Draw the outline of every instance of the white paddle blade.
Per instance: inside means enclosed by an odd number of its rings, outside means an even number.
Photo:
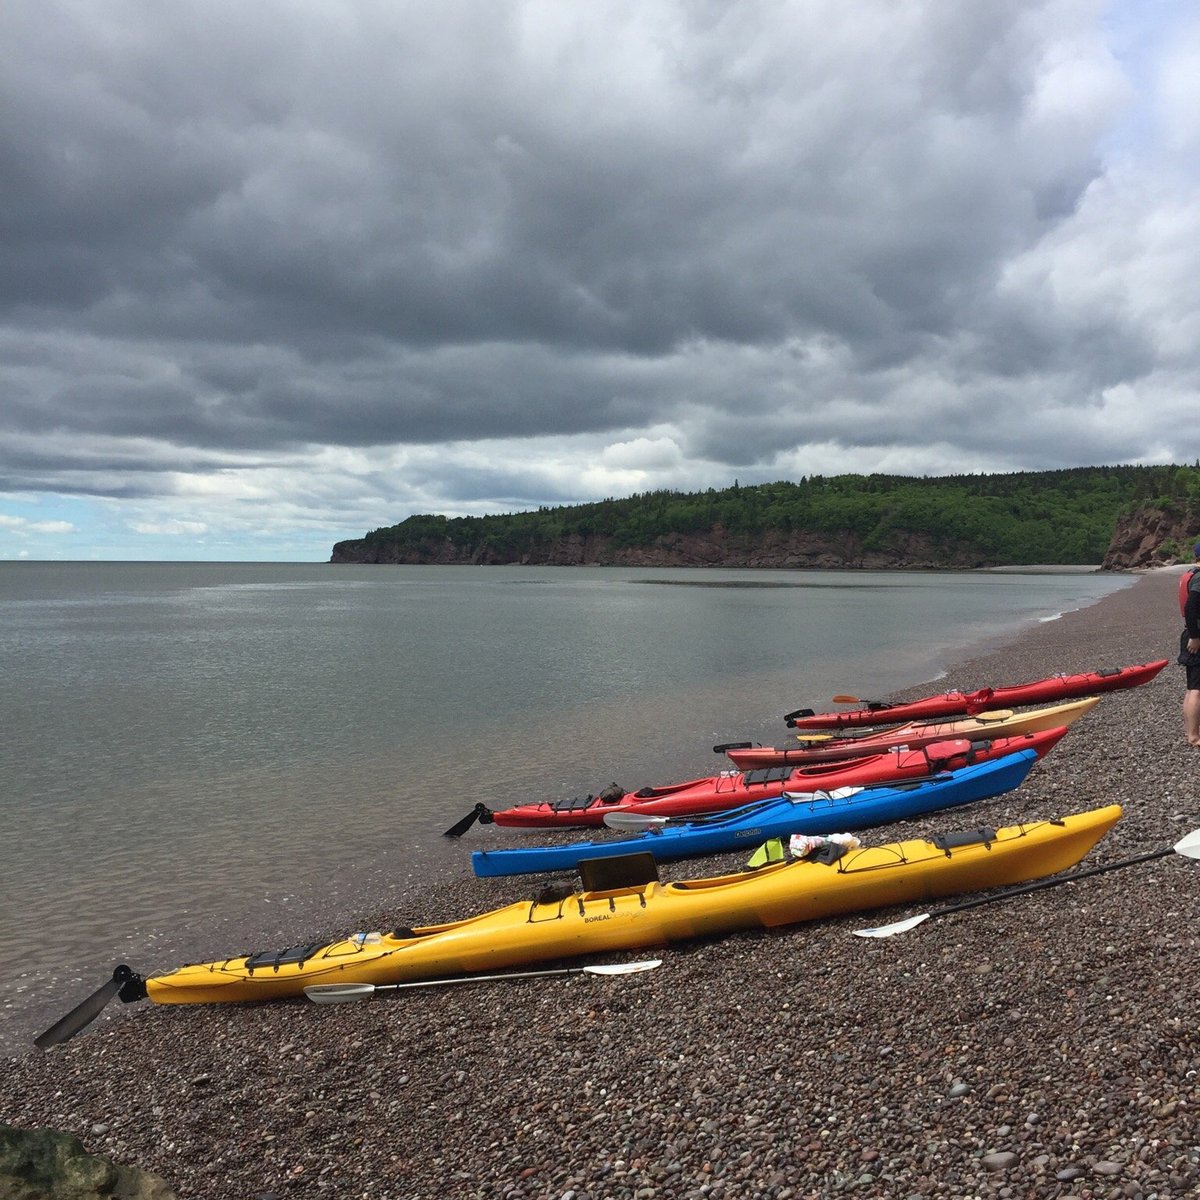
[[[662,965],[662,959],[653,959],[629,963],[590,965],[581,968],[584,973],[609,976],[636,973],[654,969]]]
[[[327,985],[311,985],[303,989],[307,998],[318,1004],[332,1004],[348,1002],[362,999],[373,994],[376,989],[372,984],[329,984]]]
[[[666,817],[622,812],[611,812],[604,815],[603,822],[607,827],[622,830],[640,830],[657,829],[667,824],[670,818]]]
[[[909,931],[930,918],[931,913],[923,913],[883,926],[862,929],[853,931],[856,936],[867,938],[885,938]]]
[[[1172,847],[1175,852],[1188,858],[1200,859],[1200,828],[1192,831]]]

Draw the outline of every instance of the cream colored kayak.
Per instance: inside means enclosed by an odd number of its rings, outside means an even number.
[[[741,770],[783,766],[794,766],[868,755],[899,746],[917,748],[948,739],[982,740],[1012,737],[1069,726],[1094,708],[1102,699],[1097,696],[1018,713],[1008,710],[983,713],[976,716],[930,722],[916,722],[884,729],[872,734],[833,736],[821,733],[801,734],[802,746],[782,748],[756,747],[741,744],[718,747]]]

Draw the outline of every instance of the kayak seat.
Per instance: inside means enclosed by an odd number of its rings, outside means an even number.
[[[660,880],[654,855],[647,851],[624,855],[591,859],[581,859],[577,865],[584,892],[600,892],[635,887]]]
[[[284,964],[301,964],[311,958],[316,953],[325,948],[326,943],[311,943],[304,945],[289,947],[279,951],[264,951],[256,952],[246,957],[244,965],[249,972],[261,967],[268,967],[275,969]]]
[[[982,844],[989,848],[991,844],[996,838],[996,829],[988,827],[982,827],[975,830],[936,834],[928,840],[936,847],[944,851],[949,858],[952,849],[970,845]]]

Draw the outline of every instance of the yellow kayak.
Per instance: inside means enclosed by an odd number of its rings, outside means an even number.
[[[159,1004],[255,1001],[299,995],[309,985],[361,983],[379,985],[485,971],[602,952],[641,948],[758,927],[777,927],[851,912],[1025,882],[1061,871],[1078,863],[1121,816],[1121,806],[1113,805],[1063,818],[849,850],[833,861],[803,860],[770,864],[757,870],[680,882],[659,882],[650,854],[582,863],[583,890],[549,889],[539,896],[461,921],[384,933],[357,934],[339,941],[186,966],[145,978],[146,995]]]

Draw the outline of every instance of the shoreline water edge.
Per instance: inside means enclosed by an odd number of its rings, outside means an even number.
[[[667,948],[661,969],[622,977],[569,976],[406,992],[328,1008],[301,1001],[238,1007],[133,1007],[58,1048],[7,1060],[0,1123],[71,1131],[91,1151],[159,1174],[183,1200],[297,1196],[562,1200],[832,1196],[1185,1197],[1200,1188],[1200,1046],[1197,953],[1200,930],[1200,865],[1170,854],[1153,862],[948,917],[886,941],[855,939],[853,930],[919,912],[920,906]],[[866,832],[872,844],[948,830],[1050,818],[1117,802],[1125,816],[1083,863],[1096,866],[1171,845],[1200,824],[1199,757],[1182,738],[1182,673],[1172,665],[1144,687],[1105,696],[1016,791],[961,811]],[[1160,572],[954,665],[935,690],[976,687],[1174,657],[1179,627],[1173,572]],[[350,918],[364,929],[453,919],[531,895],[542,880],[456,878],[414,890],[401,882]],[[739,870],[741,859],[726,855],[663,865],[664,880]],[[340,911],[314,937],[343,933]]]

